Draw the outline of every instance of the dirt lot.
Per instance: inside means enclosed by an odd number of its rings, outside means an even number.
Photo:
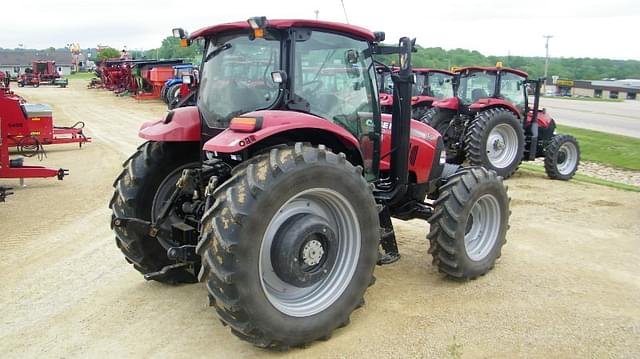
[[[630,193],[599,186],[551,181],[534,175],[520,173],[508,181],[513,211],[507,245],[496,268],[484,277],[464,284],[445,280],[431,265],[424,237],[429,225],[420,221],[396,222],[403,259],[398,263],[376,269],[377,283],[366,294],[366,305],[352,315],[352,324],[335,332],[331,340],[281,354],[259,350],[231,335],[207,306],[206,290],[202,284],[171,287],[146,281],[126,263],[116,247],[109,226],[108,202],[112,193],[111,183],[120,171],[120,163],[142,142],[136,136],[139,123],[161,116],[165,108],[159,103],[140,103],[130,98],[118,98],[106,91],[84,89],[84,82],[73,82],[68,89],[49,88],[23,89],[19,92],[33,102],[53,104],[54,116],[59,125],[84,120],[95,142],[80,150],[75,146],[48,147],[47,165],[69,168],[72,174],[62,182],[50,179],[30,180],[0,207],[0,352],[3,357],[234,357],[451,357],[603,357],[640,357],[640,193]],[[1,185],[15,185],[17,181],[0,180]]]

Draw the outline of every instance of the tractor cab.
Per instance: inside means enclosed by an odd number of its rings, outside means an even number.
[[[524,72],[519,70],[508,68],[502,68],[499,62],[497,67],[466,67],[455,70],[456,75],[458,76],[457,83],[456,96],[459,100],[462,106],[463,112],[470,111],[472,112],[488,106],[499,105],[504,105],[510,108],[520,115],[526,113],[527,103],[527,91],[526,87],[528,75]]]
[[[270,20],[268,27],[257,32],[251,31],[246,22],[231,23],[202,29],[191,34],[191,39],[204,38],[205,48],[201,70],[197,106],[203,120],[203,132],[208,138],[212,138],[226,128],[236,126],[235,117],[255,111],[295,111],[278,113],[279,116],[291,117],[292,121],[306,118],[314,121],[324,119],[346,130],[371,149],[365,153],[365,171],[373,171],[373,150],[378,148],[379,137],[370,136],[380,125],[380,113],[378,103],[378,91],[375,85],[376,74],[372,56],[373,33],[354,26],[306,20]],[[317,140],[322,141],[322,126],[317,125]],[[294,113],[303,113],[312,117],[298,117]],[[290,135],[300,136],[299,131]]]
[[[412,86],[411,95],[412,119],[420,119],[428,109],[432,107],[433,102],[441,99],[454,97],[454,81],[455,75],[451,72],[443,70],[424,68],[413,68],[413,73],[415,77],[415,81]],[[393,104],[393,92],[394,86],[391,77],[391,72],[397,72],[397,67],[392,67],[379,66],[376,68],[381,110],[384,113],[391,113]]]

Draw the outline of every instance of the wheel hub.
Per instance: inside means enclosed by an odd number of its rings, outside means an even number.
[[[337,237],[325,219],[315,215],[307,213],[296,215],[286,220],[276,233],[271,252],[271,258],[275,274],[284,282],[299,287],[308,287],[320,281],[328,275],[336,260],[337,248]]]
[[[309,266],[314,266],[320,262],[324,255],[324,250],[321,242],[315,239],[312,239],[305,244],[302,251],[302,255],[304,263]]]

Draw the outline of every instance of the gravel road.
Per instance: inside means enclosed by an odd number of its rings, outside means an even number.
[[[353,313],[351,325],[336,331],[331,340],[283,353],[265,352],[235,338],[218,320],[207,304],[206,288],[201,284],[172,287],[146,281],[128,265],[116,247],[109,225],[111,184],[120,170],[120,164],[142,141],[136,137],[139,123],[161,116],[165,109],[160,102],[141,103],[129,98],[118,98],[106,91],[83,89],[86,82],[74,81],[69,88],[26,88],[18,91],[31,101],[53,104],[55,121],[62,125],[84,120],[94,141],[80,150],[72,144],[48,148],[47,165],[69,168],[72,174],[62,182],[50,179],[27,180],[27,188],[20,188],[0,206],[0,284],[0,352],[3,358],[182,357],[242,358],[269,357],[345,358],[360,357],[461,357],[465,358],[562,357],[595,357],[638,358],[640,352],[640,194],[580,183],[551,181],[535,174],[519,173],[508,181],[512,203],[511,227],[501,260],[492,272],[474,281],[462,283],[448,281],[431,266],[425,238],[429,225],[421,221],[395,222],[402,258],[398,263],[376,269],[377,282],[366,294],[366,305]],[[1,185],[15,185],[17,181],[0,180]]]

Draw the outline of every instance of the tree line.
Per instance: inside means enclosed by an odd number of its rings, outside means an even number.
[[[502,62],[503,66],[516,68],[526,71],[532,78],[543,77],[545,57],[503,56],[486,56],[477,51],[462,49],[446,50],[440,47],[426,48],[418,46],[418,52],[413,54],[413,67],[428,67],[442,69],[448,69],[454,66],[458,67],[475,65],[480,66],[494,66],[498,61]],[[617,60],[598,58],[550,58],[549,63],[548,76],[558,76],[562,78],[584,80],[598,80],[606,78],[626,79],[631,78],[640,79],[640,60]],[[129,56],[135,58],[160,59],[173,59],[180,58],[190,62],[197,63],[201,60],[202,43],[197,43],[185,48],[181,47],[179,39],[172,37],[166,37],[159,48],[143,51],[129,50]],[[99,52],[97,60],[120,57],[120,51],[111,48]],[[395,57],[388,56],[378,59],[390,65]]]
[[[545,57],[505,56],[486,56],[477,51],[462,49],[445,50],[439,47],[431,48],[423,48],[418,46],[418,52],[412,55],[412,62],[414,67],[428,67],[442,69],[448,69],[454,66],[459,67],[476,65],[477,66],[495,66],[497,62],[502,62],[503,66],[520,69],[528,73],[531,78],[544,77],[544,69]],[[606,78],[626,79],[631,78],[640,79],[640,61],[634,60],[618,60],[594,58],[549,58],[548,76],[557,76],[561,78],[583,80],[598,80]],[[390,64],[394,57],[383,57],[383,62]]]

